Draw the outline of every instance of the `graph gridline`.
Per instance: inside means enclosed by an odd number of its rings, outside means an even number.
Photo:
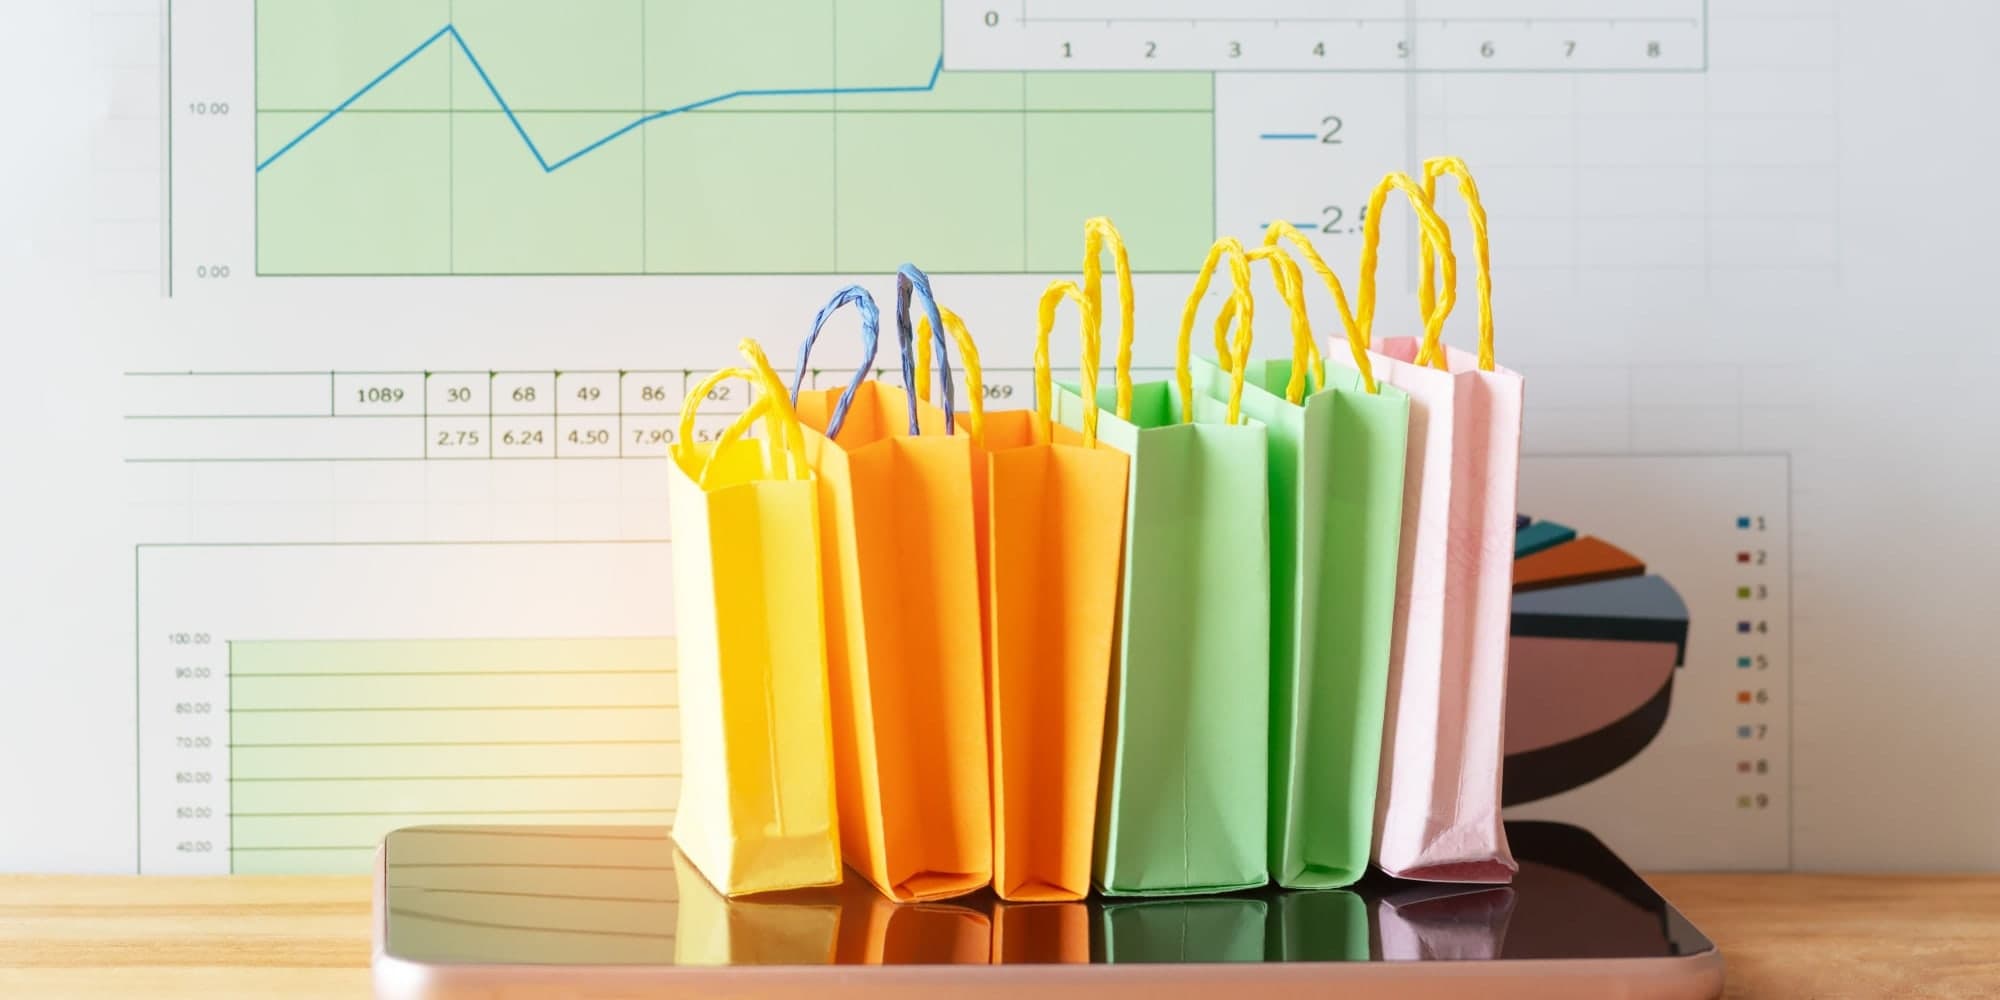
[[[679,4],[649,0],[557,5],[505,0],[261,0],[257,5],[257,264],[262,275],[690,274],[843,273],[887,270],[910,258],[940,272],[1014,273],[1073,269],[1075,220],[1113,214],[1129,234],[1139,270],[1176,270],[1214,237],[1213,80],[1207,73],[941,73],[941,12],[935,0],[790,0],[754,5]]]

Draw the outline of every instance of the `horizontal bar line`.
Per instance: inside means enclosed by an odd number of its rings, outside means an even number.
[[[249,818],[338,818],[369,817],[468,816],[491,815],[522,816],[551,815],[647,815],[673,813],[673,809],[606,808],[600,809],[434,810],[286,812],[236,812],[230,814],[231,820]]]
[[[1106,108],[1066,108],[1044,107],[1007,108],[786,108],[722,110],[700,109],[689,114],[724,116],[821,115],[1020,115],[1095,115],[1214,114],[1213,107],[1190,107]],[[383,108],[379,109],[347,109],[343,115],[505,115],[498,109]],[[632,114],[643,113],[633,109],[552,109],[517,112],[521,114],[559,115]],[[261,108],[257,114],[321,114],[321,109]],[[1186,71],[1186,75],[1202,75],[1200,71]]]
[[[357,413],[353,412],[285,413],[155,414],[127,414],[123,419],[144,421],[215,420],[344,420],[363,419],[446,420],[456,418],[480,418],[549,420],[553,419],[584,420],[593,418],[644,417],[678,417],[679,413],[641,412],[594,412],[590,413],[558,412],[463,411],[438,413],[418,411],[406,413]],[[703,408],[704,415],[721,416],[739,416],[741,411]]]
[[[472,278],[557,277],[590,278],[625,278],[670,276],[738,278],[751,277],[849,277],[888,268],[878,265],[813,271],[766,272],[671,270],[639,271],[492,271],[313,272],[257,271],[255,276],[273,278],[363,278],[367,279],[465,277]],[[1059,269],[1022,271],[1018,269],[964,270],[937,269],[926,272],[931,276],[988,276],[1065,277],[1071,272]],[[1180,269],[1133,269],[1134,275],[1168,275],[1178,277],[1190,277],[1194,271]]]
[[[414,862],[393,865],[398,869],[489,869],[496,868],[519,869],[530,869],[636,871],[672,871],[673,866],[569,864],[523,862]]]
[[[559,773],[554,774],[478,775],[376,775],[330,776],[235,777],[228,779],[233,783],[271,783],[357,781],[463,781],[486,780],[607,780],[614,779],[647,780],[678,779],[682,775],[659,773],[629,773],[575,774]]]
[[[526,892],[501,890],[472,889],[391,883],[386,888],[393,890],[401,889],[440,894],[465,895],[599,902],[674,903],[677,897],[628,897]]]
[[[272,714],[330,712],[352,713],[371,712],[472,711],[585,711],[608,710],[659,710],[677,708],[677,704],[629,704],[625,705],[546,705],[524,706],[458,706],[318,707],[230,708],[231,714]]]
[[[300,743],[228,743],[229,749],[340,749],[363,748],[485,747],[538,746],[613,746],[636,745],[679,745],[680,739],[663,739],[659,740],[561,740],[538,741],[532,740],[508,741],[453,741]]]
[[[1144,17],[1043,16],[1015,18],[1021,24],[1041,23],[1101,24],[1109,28],[1120,23],[1199,24],[1270,24],[1274,26],[1290,23],[1319,24],[1407,24],[1412,23],[1449,25],[1455,23],[1482,24],[1615,24],[1619,23],[1700,25],[1701,19],[1689,17],[1396,17],[1317,17],[1303,16],[1255,17],[1239,16]]]
[[[1651,67],[1602,65],[1549,67],[1529,66],[1470,66],[1456,67],[1428,64],[1420,54],[1414,65],[1387,65],[1372,67],[1337,68],[1247,67],[1210,70],[1191,70],[1183,72],[1224,72],[1232,76],[1297,75],[1304,73],[1328,77],[1416,75],[1425,76],[1532,75],[1613,76],[1699,75],[1709,72],[1703,65],[1671,65]],[[1038,67],[1031,71],[1037,74],[1065,74],[1126,71],[1082,68]],[[1825,72],[1815,67],[1814,72]]]
[[[508,369],[486,370],[464,369],[422,371],[409,369],[394,370],[362,369],[331,371],[243,370],[129,371],[120,374],[129,377],[285,377],[307,376],[392,377],[462,375],[674,375],[689,376],[711,372],[714,368],[678,369],[586,369],[556,368],[552,369]],[[982,371],[1033,372],[1034,366],[982,366]],[[1172,365],[1134,366],[1134,371],[1172,371]],[[833,369],[809,369],[810,374],[829,374]],[[550,414],[524,413],[520,414],[493,413],[500,416],[513,415],[533,416]],[[626,415],[676,415],[640,412]],[[455,414],[432,412],[430,416],[449,416]],[[486,412],[463,414],[485,416]],[[891,369],[879,369],[886,375]],[[562,415],[593,415],[589,414],[557,414]],[[1055,370],[1064,370],[1060,365]]]
[[[541,539],[500,539],[465,541],[437,540],[251,542],[140,542],[135,549],[227,548],[288,548],[481,546],[485,545],[514,546],[658,544],[669,542],[669,538],[644,538],[636,539],[604,538],[571,540],[545,538]],[[508,641],[563,641],[586,642],[639,640],[665,642],[675,637],[665,635],[640,635],[581,637],[573,635],[545,634],[504,637]],[[224,640],[227,645],[312,643],[319,644],[337,644],[383,641],[334,637],[293,637],[281,638],[245,637]],[[457,643],[495,640],[493,636],[454,635],[392,641],[421,644],[436,643]],[[1624,367],[1606,363],[1603,367]]]
[[[671,675],[675,670],[647,669],[610,669],[606,670],[440,671],[366,672],[302,672],[298,673],[276,672],[232,672],[228,675],[231,679],[244,678],[318,678],[341,677],[425,677],[470,676],[486,677],[509,676],[561,677],[574,676],[635,675]]]
[[[613,461],[624,460],[649,461],[666,460],[669,456],[663,451],[659,454],[625,455],[508,455],[504,454],[451,456],[412,455],[406,456],[360,456],[314,457],[278,456],[228,457],[156,457],[123,459],[126,463],[145,464],[210,463],[301,463],[324,462],[407,462],[415,461],[458,462],[491,461]]]
[[[362,846],[232,846],[227,849],[233,853],[242,852],[291,852],[314,851],[343,851],[374,850],[374,845]]]
[[[695,369],[588,369],[563,367],[546,369],[443,369],[426,371],[406,370],[337,370],[211,371],[189,370],[165,371],[126,371],[122,375],[138,377],[271,375],[305,376],[442,375],[553,375],[557,374],[594,375],[692,375]]]
[[[1320,138],[1316,133],[1260,133],[1259,140],[1314,140]]]
[[[674,941],[676,936],[670,933],[654,933],[638,931],[618,931],[536,925],[510,924],[473,920],[401,908],[391,908],[390,914],[412,920],[426,920],[458,926],[610,938],[636,938],[651,941]]]

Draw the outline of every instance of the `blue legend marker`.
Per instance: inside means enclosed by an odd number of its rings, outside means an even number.
[[[1747,656],[1737,658],[1737,667],[1740,669],[1750,669],[1753,664],[1752,658]]]
[[[1739,621],[1737,624],[1737,630],[1739,634],[1749,634],[1752,630],[1752,623],[1748,621]]]
[[[1739,530],[1747,530],[1751,528],[1752,524],[1752,518],[1745,516],[1737,517],[1736,525]]]
[[[1750,739],[1753,734],[1753,728],[1747,725],[1737,727],[1737,735],[1739,739]]]

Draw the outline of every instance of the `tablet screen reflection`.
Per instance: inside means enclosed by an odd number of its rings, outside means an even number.
[[[1712,948],[1593,836],[1557,823],[1514,823],[1509,830],[1522,871],[1511,886],[1425,885],[1372,877],[1350,890],[1286,891],[1277,889],[1189,898],[1100,898],[1072,903],[1006,903],[985,892],[956,900],[896,905],[855,877],[841,887],[727,899],[677,856],[662,830],[631,828],[428,828],[392,834],[389,849],[389,950],[412,960],[546,964],[821,965],[1435,961],[1673,956]]]

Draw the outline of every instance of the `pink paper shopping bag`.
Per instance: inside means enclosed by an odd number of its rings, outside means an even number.
[[[1505,883],[1516,870],[1501,823],[1502,734],[1523,391],[1522,376],[1494,365],[1486,218],[1470,174],[1456,157],[1427,161],[1422,189],[1401,172],[1385,178],[1371,196],[1365,228],[1356,319],[1363,337],[1369,336],[1375,305],[1375,274],[1383,202],[1393,187],[1408,195],[1419,216],[1424,248],[1420,300],[1426,335],[1374,340],[1374,375],[1410,396],[1406,486],[1384,740],[1375,827],[1375,863],[1392,876],[1423,881]],[[1477,355],[1445,347],[1441,341],[1444,322],[1456,300],[1457,269],[1448,231],[1430,204],[1438,175],[1452,174],[1470,211],[1478,268],[1480,343]],[[1442,286],[1435,288],[1429,269],[1442,264]]]

